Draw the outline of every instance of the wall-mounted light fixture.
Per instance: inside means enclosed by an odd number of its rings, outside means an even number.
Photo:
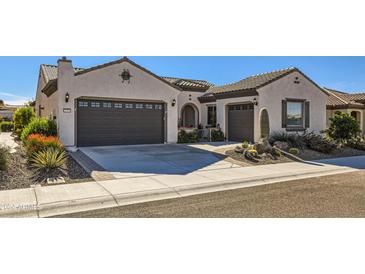
[[[256,96],[253,100],[253,103],[256,107],[258,104],[258,102]]]
[[[68,92],[65,94],[65,102],[68,103],[69,101],[70,96]]]
[[[173,99],[171,104],[173,108],[176,104],[176,99]]]

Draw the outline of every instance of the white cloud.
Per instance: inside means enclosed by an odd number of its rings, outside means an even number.
[[[6,103],[4,104],[15,105],[22,105],[32,99],[29,97],[22,96],[7,92],[0,92],[0,99],[4,101]]]

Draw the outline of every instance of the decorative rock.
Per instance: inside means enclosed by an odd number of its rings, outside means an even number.
[[[65,183],[65,179],[62,177],[55,177],[53,178],[47,178],[47,184],[58,184]]]
[[[276,141],[274,144],[274,146],[280,149],[280,150],[287,151],[289,148],[289,146],[287,142]]]
[[[256,143],[254,146],[254,148],[258,153],[259,154],[267,153],[271,151],[272,148],[270,144],[266,139],[265,141]]]
[[[235,149],[236,154],[237,153],[241,153],[242,154],[245,150],[245,149],[239,146],[238,145]]]

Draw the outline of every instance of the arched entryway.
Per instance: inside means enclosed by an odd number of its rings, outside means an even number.
[[[186,104],[186,105],[182,107],[181,114],[181,126],[184,127],[190,127],[194,128],[198,127],[199,120],[198,115],[199,115],[198,110],[193,104]]]
[[[354,118],[355,118],[358,123],[361,124],[361,112],[357,111],[352,111],[350,115]]]
[[[269,136],[270,132],[270,127],[268,111],[265,109],[264,108],[261,112],[260,117],[260,134],[261,138],[267,138]]]

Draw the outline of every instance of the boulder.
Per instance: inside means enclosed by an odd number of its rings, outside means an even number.
[[[245,150],[245,149],[239,146],[236,146],[235,150],[233,150],[237,153],[241,153],[242,154]]]
[[[254,148],[258,153],[258,154],[269,153],[271,152],[272,148],[272,147],[268,141],[266,140],[265,140],[262,142],[255,143]]]
[[[277,141],[274,143],[274,146],[281,150],[286,151],[289,149],[289,146],[287,142]]]

